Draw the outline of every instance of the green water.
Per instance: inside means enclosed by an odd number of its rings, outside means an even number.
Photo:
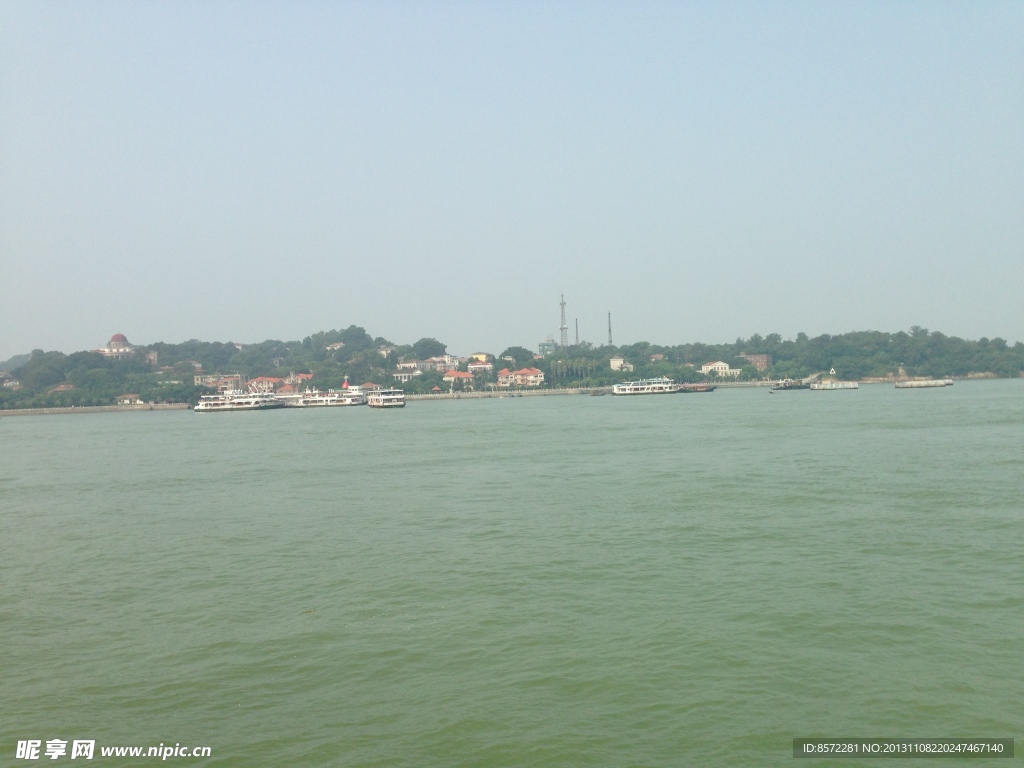
[[[401,410],[323,409],[204,415],[176,412],[0,418],[0,764],[13,764],[18,739],[95,739],[98,764],[155,765],[159,759],[99,758],[99,745],[210,745],[212,759],[169,759],[167,764],[217,766],[590,766],[791,765],[794,736],[1024,737],[1024,381],[991,381],[926,391],[867,385],[854,392],[720,390],[712,394],[630,398],[557,397],[415,402]]]

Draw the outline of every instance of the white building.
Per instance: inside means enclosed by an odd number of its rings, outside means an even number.
[[[413,378],[422,375],[422,371],[418,369],[404,369],[402,370],[397,370],[393,375],[392,373],[394,379],[401,383],[407,383]]]
[[[730,368],[728,364],[722,361],[715,361],[717,362],[707,363],[701,366],[701,373],[707,375],[713,374],[719,377],[737,377],[741,374],[741,369]]]

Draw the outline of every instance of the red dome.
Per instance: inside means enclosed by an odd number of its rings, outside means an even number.
[[[128,341],[126,337],[122,334],[118,333],[111,337],[110,342],[118,342],[127,343]]]

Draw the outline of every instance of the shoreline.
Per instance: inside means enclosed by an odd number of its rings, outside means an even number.
[[[610,394],[612,387],[602,387],[517,390],[453,392],[414,394],[406,394],[406,401],[441,401],[448,400],[577,395]],[[192,405],[186,403],[98,406],[77,406],[46,408],[0,409],[0,417],[11,416],[77,414],[121,412],[140,412],[190,409]],[[779,382],[758,380],[741,382],[714,382],[717,389],[749,388],[768,388],[776,386]],[[900,380],[891,378],[867,378],[859,380],[860,384],[892,384]],[[976,374],[965,377],[954,377],[955,380],[989,380],[1001,378],[993,374]]]

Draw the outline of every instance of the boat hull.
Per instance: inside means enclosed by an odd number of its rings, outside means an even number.
[[[643,391],[612,392],[613,396],[633,396],[650,395],[673,394],[680,392],[678,388],[667,390]]]
[[[235,398],[201,400],[193,410],[197,413],[206,413],[252,411],[268,410],[281,408],[285,407],[285,403],[279,400],[261,397],[240,396]]]

